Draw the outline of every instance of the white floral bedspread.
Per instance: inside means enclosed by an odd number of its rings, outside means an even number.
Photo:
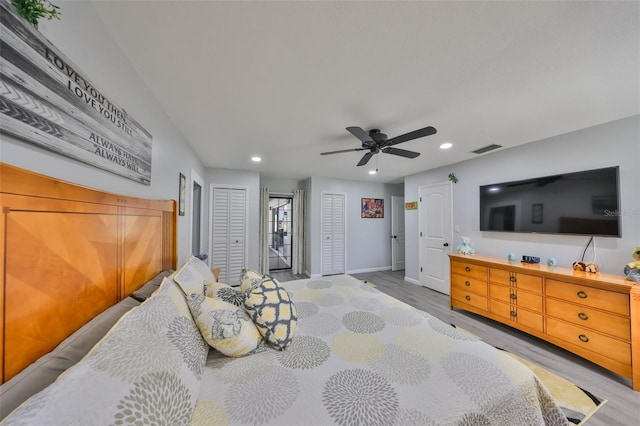
[[[281,283],[289,292],[299,312],[298,329],[291,348],[281,352],[265,348],[261,352],[241,358],[231,359],[211,350],[203,373],[201,386],[191,423],[197,425],[225,424],[244,425],[491,425],[566,425],[566,419],[538,378],[525,366],[487,344],[459,331],[424,312],[415,309],[350,276],[342,275]]]

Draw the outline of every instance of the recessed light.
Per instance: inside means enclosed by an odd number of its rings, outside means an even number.
[[[440,149],[448,149],[452,147],[453,145],[453,144],[449,142],[445,142],[447,143],[444,143],[440,145]]]
[[[261,162],[262,160],[262,158],[258,156],[254,156],[250,159],[254,162]]]

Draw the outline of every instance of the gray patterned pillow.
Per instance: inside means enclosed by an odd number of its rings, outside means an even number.
[[[244,302],[246,298],[245,294],[238,289],[223,283],[217,282],[205,281],[205,297],[211,297],[218,298],[224,301],[239,307],[244,307]]]
[[[204,280],[215,281],[215,278],[210,268],[201,260],[193,256],[186,262],[185,262],[175,275],[173,279],[182,289],[186,296],[188,296],[194,293],[199,294],[204,294]]]
[[[187,299],[187,303],[194,319],[204,339],[209,345],[223,354],[230,357],[241,357],[254,351],[263,338],[247,313],[241,308],[218,298],[208,297],[192,293]]]
[[[266,277],[246,292],[245,308],[265,340],[278,350],[283,350],[291,343],[297,327],[297,310],[287,291],[278,284],[277,280],[270,277]]]
[[[240,276],[240,290],[245,293],[260,283],[261,280],[268,277],[265,275],[250,269],[243,269]]]

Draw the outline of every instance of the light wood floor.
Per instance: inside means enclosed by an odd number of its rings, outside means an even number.
[[[632,390],[630,381],[553,345],[494,321],[474,314],[459,310],[450,310],[449,296],[438,292],[404,281],[404,271],[384,271],[352,275],[357,278],[374,284],[377,289],[418,309],[425,311],[447,323],[453,323],[475,334],[491,345],[502,348],[521,356],[576,384],[581,387],[608,401],[588,422],[588,426],[640,426],[640,393]],[[294,275],[287,271],[273,272],[271,275],[281,281],[308,278],[302,275]]]

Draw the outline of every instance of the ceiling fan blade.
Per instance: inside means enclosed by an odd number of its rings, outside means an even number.
[[[347,130],[353,135],[363,142],[374,142],[369,133],[365,131],[362,128],[355,126],[351,127],[347,127],[346,130]]]
[[[358,166],[362,166],[367,164],[370,159],[374,154],[371,152],[367,152],[362,158],[357,165]]]
[[[424,128],[407,133],[390,139],[383,145],[387,147],[395,145],[404,142],[435,134],[437,132],[435,128],[430,126]]]
[[[401,156],[407,158],[414,158],[419,157],[420,153],[412,151],[400,149],[398,148],[387,147],[382,150],[382,152],[395,155]]]
[[[340,153],[358,151],[365,150],[365,148],[355,148],[353,149],[338,150],[336,151],[325,152],[319,153],[322,155],[326,155]]]

